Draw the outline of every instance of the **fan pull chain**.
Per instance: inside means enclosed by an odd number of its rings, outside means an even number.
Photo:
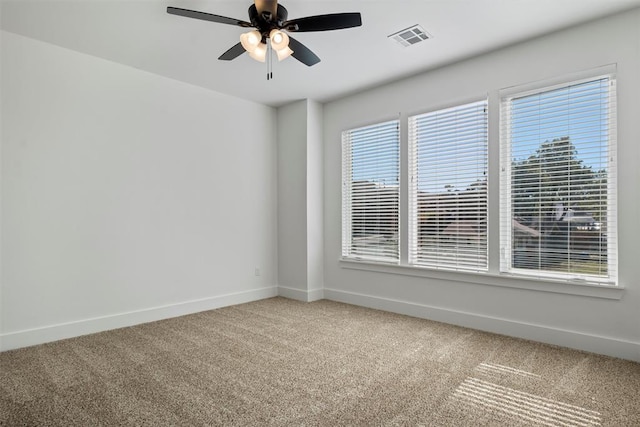
[[[267,80],[269,80],[273,79],[272,64],[273,66],[272,59],[272,48],[271,41],[268,37],[267,40],[267,50],[266,54],[267,74]]]

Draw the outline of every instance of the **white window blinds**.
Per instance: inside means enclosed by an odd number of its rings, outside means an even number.
[[[367,259],[386,262],[397,262],[399,257],[398,238],[399,194],[399,121],[396,120],[343,132],[342,137],[343,172],[342,253],[343,257]]]
[[[502,98],[501,137],[502,162],[501,167],[501,270],[521,274],[610,283],[615,283],[617,259],[615,120],[615,81],[611,75],[510,96]]]
[[[483,101],[409,117],[409,264],[450,270],[487,271],[487,165],[488,135],[487,102]]]

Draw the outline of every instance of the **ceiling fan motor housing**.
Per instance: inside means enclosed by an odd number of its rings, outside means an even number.
[[[277,13],[274,15],[269,11],[260,12],[255,4],[252,4],[247,11],[252,25],[262,34],[263,42],[267,39],[272,29],[281,29],[287,19],[288,15],[287,9],[283,6],[277,3]]]

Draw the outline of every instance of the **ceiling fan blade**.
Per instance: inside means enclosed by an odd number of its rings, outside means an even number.
[[[252,24],[248,22],[232,18],[217,15],[208,13],[173,7],[167,7],[167,13],[180,16],[197,19],[219,23],[239,26],[242,27],[252,27]]]
[[[299,61],[308,66],[312,66],[320,62],[320,58],[316,55],[309,49],[301,43],[295,39],[289,36],[289,48],[293,51],[292,56]]]
[[[338,13],[334,14],[329,14],[305,17],[284,22],[282,28],[291,32],[302,32],[323,31],[343,29],[361,26],[362,22],[360,13]]]
[[[240,42],[235,45],[229,49],[218,58],[220,60],[224,60],[228,61],[232,60],[236,58],[246,51]]]

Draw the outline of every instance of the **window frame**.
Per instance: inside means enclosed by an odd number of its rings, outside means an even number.
[[[489,269],[489,229],[488,225],[489,211],[488,177],[489,169],[489,101],[487,96],[471,101],[455,103],[443,108],[434,109],[423,113],[410,115],[407,119],[408,125],[408,165],[407,175],[409,179],[408,200],[408,239],[409,243],[407,264],[415,267],[458,272],[469,272],[486,273]],[[422,160],[419,153],[421,140],[417,134],[418,128],[428,123],[427,127],[434,125],[433,133],[437,134],[442,133],[441,125],[455,126],[451,132],[457,135],[453,138],[446,136],[442,138],[438,135],[427,135],[426,139],[436,139],[438,143],[449,140],[458,141],[459,132],[465,133],[472,131],[474,136],[474,144],[478,144],[475,140],[478,136],[477,132],[483,130],[481,159],[485,177],[484,206],[485,229],[484,236],[480,238],[484,244],[483,248],[484,260],[483,266],[479,262],[472,263],[463,259],[459,263],[457,258],[464,252],[461,241],[455,240],[452,256],[456,259],[455,263],[435,259],[431,262],[419,262],[421,252],[419,248],[420,235],[418,213],[419,213],[418,186],[420,164]],[[473,123],[458,123],[458,113],[471,114]],[[479,158],[470,156],[464,160],[478,162]],[[441,168],[441,160],[433,163]],[[444,117],[443,122],[438,123],[438,117]],[[482,116],[475,116],[481,108]],[[436,233],[436,238],[441,238],[440,233]],[[473,202],[477,202],[481,199],[474,198]],[[469,144],[463,147],[469,150]],[[456,174],[454,178],[458,179],[460,175]],[[459,224],[464,223],[458,218]],[[477,151],[478,147],[471,147]],[[437,147],[433,148],[438,151]]]
[[[499,271],[501,275],[562,282],[567,284],[580,283],[602,286],[619,287],[617,261],[618,257],[617,179],[617,83],[615,66],[606,66],[598,69],[500,90],[499,95],[500,123],[499,147],[500,159],[499,197],[500,235],[500,250]],[[608,220],[607,247],[607,271],[611,272],[606,277],[574,272],[557,272],[547,269],[530,269],[513,267],[512,230],[512,163],[510,133],[511,128],[510,111],[506,104],[513,100],[587,83],[594,82],[607,78],[610,85],[608,95],[608,130],[607,151],[608,163],[614,163],[607,171],[607,216]]]
[[[342,223],[341,250],[342,259],[347,259],[365,261],[386,264],[396,264],[400,263],[401,249],[400,222],[401,218],[400,195],[401,155],[401,125],[400,118],[386,120],[345,130],[341,132],[342,178],[342,206],[341,219]],[[396,163],[397,200],[396,207],[396,219],[395,256],[379,256],[368,254],[355,254],[353,247],[353,194],[352,190],[353,154],[353,147],[350,135],[354,132],[372,130],[376,128],[385,129],[385,126],[393,127],[395,125],[395,140],[397,156]]]
[[[427,279],[442,283],[449,283],[454,286],[463,286],[467,284],[516,289],[617,300],[621,299],[626,292],[624,283],[619,283],[619,276],[615,282],[590,282],[580,278],[564,278],[541,276],[522,275],[501,271],[501,212],[500,205],[505,189],[501,184],[502,153],[500,149],[501,123],[502,110],[501,101],[504,96],[556,85],[565,85],[582,79],[592,80],[599,76],[611,74],[615,79],[617,64],[610,64],[586,70],[558,75],[553,77],[514,86],[492,88],[474,97],[460,97],[456,103],[433,103],[430,108],[412,109],[410,113],[398,112],[400,131],[399,209],[398,228],[399,232],[398,241],[399,258],[397,262],[389,263],[376,260],[342,256],[338,261],[339,268]],[[488,207],[487,225],[488,271],[460,271],[437,269],[409,263],[409,231],[408,222],[410,218],[409,207],[410,173],[408,147],[408,116],[464,104],[474,102],[485,98],[488,102]],[[618,220],[616,211],[616,225]]]

